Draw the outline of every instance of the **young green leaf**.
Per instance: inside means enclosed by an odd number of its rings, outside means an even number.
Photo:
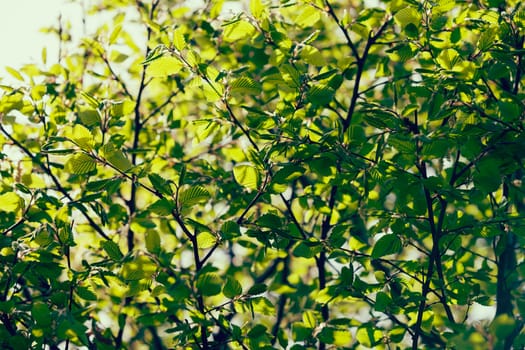
[[[150,230],[146,233],[145,238],[146,248],[150,253],[157,254],[160,252],[161,244],[160,236],[158,232],[155,230]]]
[[[123,255],[119,248],[118,244],[112,241],[103,241],[101,244],[104,250],[112,260],[116,261],[120,261],[123,257]]]
[[[222,289],[223,281],[219,275],[215,273],[205,273],[199,275],[197,279],[196,286],[200,293],[205,296],[212,296],[216,295],[220,293]]]
[[[190,206],[208,201],[210,198],[210,194],[208,190],[201,186],[193,186],[180,192],[178,198],[180,204],[186,207],[190,207]]]
[[[231,276],[230,275],[227,279],[222,291],[224,295],[228,298],[232,299],[242,294],[242,287],[238,280]]]
[[[248,189],[252,190],[256,190],[259,188],[261,180],[260,174],[257,168],[251,165],[243,164],[234,167],[233,172],[235,180],[242,186]]]
[[[254,285],[248,290],[247,295],[258,295],[263,293],[266,292],[267,288],[267,285],[262,283],[259,283]]]
[[[96,163],[94,159],[90,156],[84,153],[78,152],[69,157],[64,166],[65,170],[73,174],[86,174],[91,172],[96,169]]]
[[[372,251],[371,256],[374,259],[376,259],[387,255],[399,253],[402,248],[402,243],[400,238],[395,234],[385,234],[375,243]]]
[[[201,249],[207,249],[213,247],[217,242],[217,237],[213,234],[209,232],[202,232],[197,235],[197,246]]]

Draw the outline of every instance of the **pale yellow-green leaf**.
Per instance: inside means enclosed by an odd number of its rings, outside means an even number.
[[[213,19],[217,18],[220,14],[222,10],[223,6],[224,0],[215,0],[211,2],[212,4],[212,5],[209,11],[209,18]]]
[[[182,51],[185,47],[186,46],[186,42],[185,38],[183,34],[183,28],[179,27],[173,31],[173,44],[176,49],[180,51]]]
[[[41,52],[41,56],[42,62],[44,65],[47,63],[47,48],[45,47],[43,47]]]
[[[261,18],[264,13],[265,9],[265,8],[263,5],[261,0],[251,0],[250,3],[250,11],[254,18],[259,19]]]
[[[81,96],[84,100],[87,103],[93,108],[97,109],[99,107],[100,103],[96,98],[86,92],[82,91],[80,93]]]
[[[23,201],[16,193],[12,192],[8,192],[1,195],[0,196],[0,210],[6,212],[14,212],[19,211],[17,210],[22,207]]]
[[[438,4],[432,8],[432,12],[438,14],[447,12],[453,9],[456,5],[456,1],[454,0],[440,0],[436,3]]]
[[[416,8],[412,7],[405,7],[401,9],[394,15],[394,20],[403,28],[410,24],[413,24],[418,27],[421,21],[421,15]]]
[[[80,124],[76,124],[73,128],[69,127],[65,128],[65,136],[72,140],[75,144],[79,146],[81,149],[89,151],[93,149],[94,144],[94,140],[93,136],[89,130],[84,126]]]
[[[294,20],[295,23],[302,28],[305,28],[310,27],[316,24],[321,18],[321,14],[319,10],[311,6],[304,6],[304,7]]]
[[[202,83],[203,91],[207,100],[210,102],[214,102],[219,101],[223,97],[224,93],[224,86],[221,81],[215,81],[219,73],[219,71],[212,66],[208,66],[206,70],[206,80],[204,77]]]
[[[202,232],[197,235],[197,244],[200,249],[207,249],[212,247],[216,244],[217,240],[216,236],[209,232]]]
[[[315,314],[312,310],[307,310],[305,311],[304,311],[302,316],[303,322],[307,327],[311,328],[315,328],[317,324],[317,322]]]
[[[461,58],[458,52],[454,49],[446,49],[442,51],[441,52],[437,58],[437,62],[444,68],[448,70],[451,70],[461,59]]]
[[[5,68],[7,72],[13,76],[15,78],[21,81],[25,81],[24,80],[23,76],[15,69],[7,66]]]
[[[69,157],[65,164],[65,171],[75,174],[85,174],[95,170],[96,166],[95,160],[90,156],[84,153],[75,153]]]
[[[369,347],[376,345],[376,342],[380,340],[383,336],[382,332],[376,329],[376,330],[369,329],[365,327],[363,328],[359,328],[356,335],[356,339],[358,340],[359,344]]]
[[[109,38],[109,44],[114,44],[116,41],[117,40],[122,28],[122,25],[117,25],[112,31]]]
[[[146,70],[147,74],[152,77],[160,77],[158,78],[164,77],[178,73],[182,69],[183,65],[177,58],[170,56],[163,56],[151,62],[148,66]]]
[[[186,57],[186,61],[187,63],[190,67],[194,67],[198,65],[201,62],[201,58],[198,53],[193,50],[189,50],[187,53]]]
[[[307,63],[317,66],[322,66],[326,64],[325,60],[322,55],[318,49],[310,45],[305,45],[301,51],[300,53],[300,57],[304,59]]]
[[[242,186],[249,189],[254,190],[258,190],[260,183],[260,174],[256,167],[249,165],[243,164],[245,165],[238,165],[234,167],[233,171],[235,180]]]
[[[232,43],[244,38],[252,36],[255,31],[255,27],[250,23],[244,20],[240,20],[226,26],[224,30],[223,36],[223,40],[226,42]]]

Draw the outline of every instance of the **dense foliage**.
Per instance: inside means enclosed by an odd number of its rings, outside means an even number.
[[[228,2],[211,0],[201,3],[166,0],[101,0],[86,13],[86,20],[102,15],[107,22],[78,42],[72,40],[67,21],[49,30],[62,45],[59,60],[48,58],[44,50],[41,64],[6,69],[20,83],[0,86],[0,347],[4,349],[43,348],[135,349],[150,348],[236,349],[383,348],[519,349],[524,347],[525,275],[523,247],[525,240],[524,128],[525,5],[517,0],[488,0],[457,2],[452,0],[337,1],[333,0]]]

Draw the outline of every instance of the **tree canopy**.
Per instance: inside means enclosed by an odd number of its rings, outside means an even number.
[[[0,347],[7,349],[176,349],[422,349],[522,349],[525,345],[525,265],[524,104],[525,4],[516,0],[455,1],[451,0],[252,0],[248,1],[98,0],[84,10],[86,20],[100,16],[106,20],[94,31],[75,41],[65,18],[47,32],[60,43],[59,57],[48,57],[44,48],[41,63],[6,68],[17,83],[0,86]]]

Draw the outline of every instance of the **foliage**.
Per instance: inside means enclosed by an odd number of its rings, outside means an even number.
[[[114,17],[75,45],[65,23],[50,31],[58,34],[62,50],[56,64],[43,53],[42,64],[6,69],[19,83],[2,86],[0,101],[0,194],[0,341],[3,349],[84,347],[92,349],[171,348],[219,349],[394,348],[511,349],[525,346],[523,331],[525,308],[523,246],[525,242],[524,128],[525,8],[520,1],[391,0],[382,2],[321,0],[273,1],[252,0],[236,15],[222,8],[231,2],[211,0],[200,6],[169,0],[101,0],[86,13],[86,18],[104,13]],[[481,322],[474,322],[479,306],[493,306],[493,312]]]

